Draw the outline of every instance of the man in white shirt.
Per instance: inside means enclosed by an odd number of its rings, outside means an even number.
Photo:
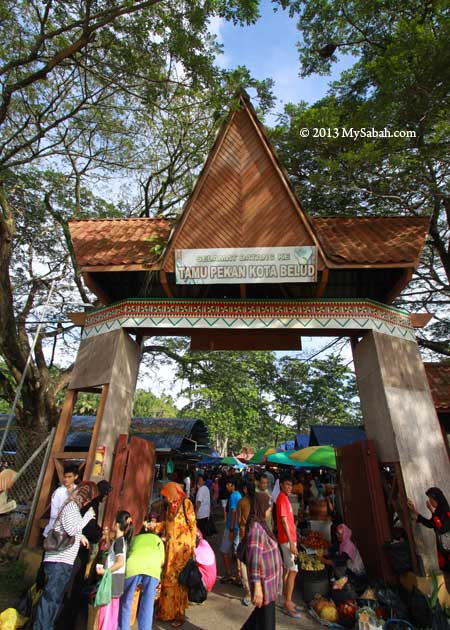
[[[205,484],[204,476],[199,475],[197,479],[197,491],[195,504],[196,508],[197,526],[205,539],[207,535],[207,527],[210,516],[210,492],[208,488]]]
[[[54,522],[60,511],[63,505],[70,495],[76,488],[75,482],[76,483],[78,476],[78,467],[72,464],[64,466],[63,483],[52,494],[51,502],[50,517],[49,522],[45,528],[43,533],[43,537],[47,537],[48,533],[54,526]]]

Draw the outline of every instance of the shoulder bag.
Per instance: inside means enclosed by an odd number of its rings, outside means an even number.
[[[75,542],[75,535],[71,536],[63,530],[61,532],[55,529],[56,524],[61,518],[62,511],[68,503],[68,500],[61,508],[54,522],[54,526],[48,533],[47,537],[44,538],[43,545],[44,550],[54,552],[61,551],[61,552],[72,546]]]

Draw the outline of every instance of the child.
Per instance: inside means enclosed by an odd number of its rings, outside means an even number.
[[[114,528],[116,537],[110,548],[104,567],[97,566],[97,573],[102,576],[108,568],[112,575],[112,598],[109,604],[100,607],[98,619],[98,630],[116,630],[118,626],[119,607],[120,599],[124,589],[126,552],[127,546],[131,541],[133,534],[133,527],[130,513],[126,511],[119,511],[116,516]]]

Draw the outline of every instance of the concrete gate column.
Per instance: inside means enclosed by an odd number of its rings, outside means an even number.
[[[80,345],[73,372],[68,388],[70,390],[80,390],[101,385],[107,385],[108,389],[101,418],[96,423],[93,430],[91,439],[94,443],[94,448],[100,445],[106,446],[106,455],[104,461],[104,471],[102,477],[110,479],[114,451],[118,437],[122,433],[128,433],[132,414],[132,409],[140,359],[140,349],[138,344],[131,339],[125,330],[121,329],[95,337],[83,340]],[[88,477],[94,481],[101,479],[88,472]]]
[[[420,513],[427,515],[425,491],[432,486],[440,487],[450,499],[450,465],[417,343],[392,336],[370,331],[354,347],[353,351],[356,374],[366,432],[367,436],[375,441],[379,460],[384,463],[400,462],[407,496],[413,500]],[[417,525],[414,532],[418,552],[425,576],[438,569],[435,538],[433,531]]]

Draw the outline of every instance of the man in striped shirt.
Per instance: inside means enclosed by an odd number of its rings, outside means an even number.
[[[71,577],[73,567],[80,545],[88,546],[88,541],[82,534],[82,530],[91,519],[95,517],[95,511],[90,508],[82,518],[80,508],[94,498],[92,486],[81,483],[73,494],[62,507],[54,522],[54,529],[59,532],[64,532],[70,536],[75,536],[74,544],[61,551],[47,551],[44,556],[44,571],[47,578],[43,593],[38,604],[33,630],[51,630],[63,598],[65,589]]]

